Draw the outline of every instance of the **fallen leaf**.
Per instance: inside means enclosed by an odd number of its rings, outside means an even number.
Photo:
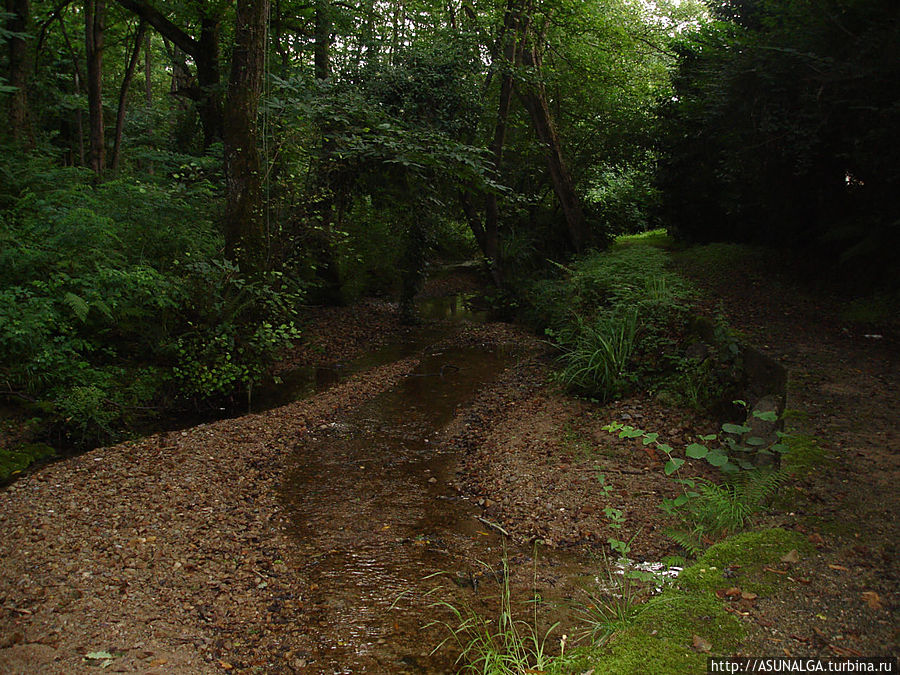
[[[883,609],[882,601],[878,593],[873,591],[866,591],[861,594],[862,599],[866,602],[870,609],[877,611]]]
[[[225,670],[231,670],[233,669],[233,665],[225,661],[221,660],[218,661],[220,667]]]
[[[693,635],[692,644],[692,648],[696,651],[705,653],[709,653],[712,648],[712,644],[707,640],[697,635]]]
[[[112,659],[113,655],[111,653],[103,651],[98,651],[85,654],[85,659],[96,660],[103,660]]]
[[[738,587],[731,587],[724,592],[727,597],[734,598],[738,597],[742,595],[742,590]]]
[[[795,549],[793,549],[780,558],[781,562],[789,563],[793,564],[799,562],[800,558],[798,551]]]
[[[817,533],[811,533],[808,538],[809,542],[817,546],[821,546],[825,544],[824,538],[821,534]]]
[[[753,601],[757,599],[758,595],[754,593],[745,591],[741,593],[741,598],[744,600],[749,601]]]
[[[842,565],[832,564],[828,564],[828,567],[833,570],[844,571],[850,571],[850,569]]]

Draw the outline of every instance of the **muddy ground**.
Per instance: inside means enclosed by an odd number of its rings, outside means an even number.
[[[311,398],[261,413],[154,436],[61,461],[15,483],[0,494],[0,673],[136,672],[146,674],[236,672],[292,673],[371,672],[429,672],[413,660],[355,670],[341,670],[327,652],[342,649],[319,620],[335,593],[311,578],[310,551],[298,537],[282,492],[297,449],[310,436],[403,381],[422,360],[421,350],[352,374]],[[840,320],[841,300],[808,295],[788,280],[751,266],[721,279],[709,280],[702,269],[685,268],[716,300],[749,341],[790,368],[789,407],[805,412],[797,427],[820,438],[829,460],[795,486],[763,522],[807,533],[817,550],[790,570],[789,592],[762,598],[741,617],[752,630],[744,654],[896,655],[898,433],[896,427],[898,367],[896,334],[859,329]],[[495,536],[500,527],[518,543],[540,542],[549,560],[559,550],[593,566],[608,537],[631,539],[634,557],[654,560],[678,550],[663,534],[659,499],[675,490],[662,473],[661,458],[635,444],[612,438],[599,428],[614,419],[660,431],[662,439],[676,446],[716,426],[690,411],[664,407],[650,397],[635,397],[602,407],[568,398],[547,380],[553,357],[546,344],[506,324],[464,325],[428,344],[442,348],[484,345],[514,350],[509,367],[459,410],[432,440],[437,453],[462,452],[455,475],[441,476],[441,497],[460,500],[482,521],[472,538]],[[314,310],[306,347],[291,357],[289,363],[344,363],[409,333],[397,323],[394,304],[369,300],[353,308]],[[443,280],[426,290],[426,296],[471,289],[474,281],[469,274],[458,280]],[[420,540],[391,543],[441,549],[424,531]],[[512,559],[526,577],[530,556],[517,553]],[[616,529],[605,506],[622,511],[623,525]],[[557,585],[561,573],[543,572],[540,584]]]

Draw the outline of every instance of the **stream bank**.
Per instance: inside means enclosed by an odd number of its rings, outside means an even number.
[[[609,534],[631,537],[634,557],[654,559],[672,551],[656,506],[671,482],[661,479],[661,458],[598,430],[611,419],[662,430],[675,445],[709,429],[709,422],[642,396],[601,407],[572,400],[545,382],[550,362],[545,344],[509,325],[458,322],[448,338],[424,341],[409,352],[349,375],[308,399],[262,412],[102,449],[46,468],[0,493],[0,636],[0,671],[15,673],[91,673],[108,661],[112,673],[217,673],[450,672],[453,653],[428,654],[444,634],[420,627],[439,614],[428,606],[432,598],[493,613],[497,585],[480,563],[497,567],[503,549],[495,525],[511,533],[511,584],[516,597],[527,600],[536,587],[543,596],[577,600],[603,563],[582,552],[603,550]],[[761,277],[732,290],[722,277],[712,290],[734,322],[766,353],[790,367],[789,406],[810,411],[800,427],[820,437],[830,460],[779,501],[761,524],[784,528],[809,540],[791,574],[794,581],[768,589],[739,617],[748,632],[743,653],[809,655],[897,653],[894,617],[897,574],[897,440],[890,412],[896,410],[897,348],[891,340],[873,342],[839,322],[837,306],[770,289]],[[392,409],[398,390],[411,387],[413,400],[434,398],[416,387],[459,375],[431,357],[481,349],[475,362],[512,343],[506,370],[483,363],[472,369],[486,379],[449,405],[441,421],[414,440]],[[342,320],[320,330],[345,339],[342,363],[379,341],[366,311],[331,310]],[[369,452],[380,435],[399,441],[386,460],[372,464]],[[402,335],[387,303],[375,303],[371,311]],[[341,434],[353,428],[368,432],[355,448]],[[606,506],[623,511],[623,529],[612,528]],[[360,579],[358,586],[334,580],[344,574]],[[427,570],[448,572],[422,585]],[[724,603],[710,586],[707,602]],[[557,618],[548,606],[542,626]],[[405,496],[420,500],[414,514]],[[390,413],[378,420],[373,405]],[[420,454],[422,439],[434,450]]]

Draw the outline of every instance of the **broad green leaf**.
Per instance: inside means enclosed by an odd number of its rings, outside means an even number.
[[[684,450],[687,457],[695,459],[702,459],[706,458],[710,451],[707,447],[696,443],[692,443]]]
[[[728,423],[722,425],[723,432],[724,430],[726,433],[737,434],[741,434],[746,433],[751,431],[750,427],[743,425],[739,425]]]
[[[756,436],[752,436],[747,438],[745,442],[749,445],[754,446],[763,446],[767,444],[767,441],[764,439]]]
[[[666,463],[664,471],[666,475],[672,475],[676,471],[684,464],[685,460],[678,458],[672,458]]]
[[[671,454],[674,448],[670,445],[662,443],[657,443],[657,449],[658,449],[667,455]]]
[[[657,441],[659,434],[656,432],[652,432],[644,435],[643,443],[645,446]]]
[[[709,463],[713,466],[718,467],[723,467],[729,462],[729,458],[727,454],[721,452],[713,451],[708,454],[706,458]]]
[[[715,440],[719,437],[718,436],[717,434],[709,434],[705,435],[701,435],[699,438],[704,441],[710,441]]]
[[[768,411],[762,412],[754,410],[752,414],[757,418],[765,421],[774,422],[778,420],[777,414],[773,411]]]

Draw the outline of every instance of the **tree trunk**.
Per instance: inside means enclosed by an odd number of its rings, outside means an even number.
[[[6,9],[9,15],[5,28],[13,33],[8,39],[8,69],[9,73],[8,84],[16,89],[10,96],[8,112],[9,129],[15,142],[30,147],[34,147],[34,139],[30,123],[28,104],[28,75],[31,68],[31,50],[28,44],[28,38],[20,35],[29,33],[31,22],[30,8],[28,0],[7,0]]]
[[[216,140],[223,138],[223,121],[221,97],[219,89],[221,83],[219,45],[219,36],[221,21],[221,15],[204,15],[201,19],[201,30],[199,39],[195,39],[181,29],[145,0],[117,0],[118,4],[143,19],[180,50],[193,58],[197,69],[197,87],[180,88],[174,93],[187,96],[196,101],[203,130],[205,148]]]
[[[151,35],[149,31],[145,31],[144,38],[144,86],[145,102],[148,107],[152,104],[152,92],[151,43]]]
[[[105,13],[105,0],[85,0],[85,37],[89,110],[90,166],[97,175],[101,175],[105,167],[105,147],[102,93],[102,61],[104,45]]]
[[[236,29],[231,71],[224,116],[226,203],[224,218],[226,255],[238,264],[245,273],[254,274],[264,271],[267,263],[266,237],[262,197],[261,166],[258,144],[258,109],[264,75],[266,26],[269,5],[268,0],[237,0]]]
[[[201,30],[197,51],[192,53],[197,69],[197,81],[199,88],[198,107],[204,138],[204,148],[208,148],[212,143],[224,139],[222,102],[219,88],[221,79],[220,72],[219,44],[220,30],[220,17],[204,17],[201,21]]]
[[[117,171],[119,164],[122,138],[125,119],[127,93],[138,62],[145,29],[145,22],[140,19],[134,41],[134,47],[125,71],[119,93],[113,150],[110,164],[112,171]]]
[[[535,74],[535,83],[530,86],[517,86],[517,92],[528,112],[538,138],[544,145],[548,167],[554,189],[564,214],[571,244],[577,252],[582,252],[587,242],[587,235],[582,206],[564,158],[561,145],[550,110],[544,85],[540,80],[540,59],[533,45],[520,49],[522,65],[533,70]]]
[[[320,81],[328,79],[331,75],[330,50],[332,23],[329,4],[326,0],[315,0],[315,31],[314,54],[314,70],[315,78]]]

